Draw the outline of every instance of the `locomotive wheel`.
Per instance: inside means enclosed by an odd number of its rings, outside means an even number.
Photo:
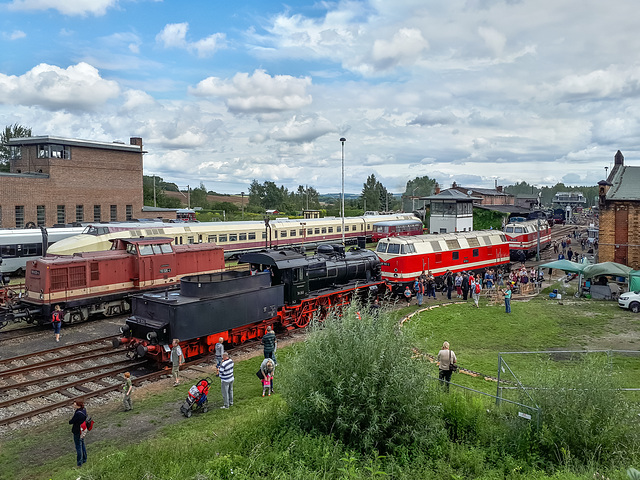
[[[306,327],[310,322],[312,316],[310,312],[309,313],[305,312],[301,312],[300,314],[295,317],[294,322],[297,327],[302,328]]]

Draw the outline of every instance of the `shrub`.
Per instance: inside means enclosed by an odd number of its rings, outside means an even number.
[[[405,447],[418,444],[425,448],[434,447],[447,437],[438,416],[438,408],[431,400],[430,389],[436,387],[424,377],[425,367],[421,360],[414,359],[407,339],[395,321],[384,311],[373,313],[354,304],[344,310],[343,316],[333,313],[322,323],[315,322],[310,327],[310,335],[288,365],[282,368],[282,393],[289,406],[291,417],[302,429],[332,435],[353,448],[363,451],[374,449],[384,452],[399,446]]]

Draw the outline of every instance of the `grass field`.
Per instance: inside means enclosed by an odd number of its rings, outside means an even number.
[[[0,479],[199,479],[292,478],[306,479],[425,478],[593,479],[596,470],[612,479],[626,479],[626,467],[638,467],[637,444],[628,446],[630,453],[624,461],[576,464],[570,461],[571,452],[560,452],[562,459],[555,466],[543,465],[533,457],[502,454],[492,443],[510,441],[508,437],[493,435],[500,412],[493,412],[493,399],[470,392],[458,393],[453,386],[451,394],[436,401],[458,424],[449,427],[451,439],[431,451],[405,451],[382,457],[376,452],[359,452],[326,435],[315,435],[299,429],[288,415],[288,407],[282,395],[261,398],[261,386],[255,376],[260,357],[236,363],[235,403],[230,410],[211,409],[208,413],[184,419],[178,411],[187,389],[159,388],[135,391],[133,415],[120,412],[116,404],[91,411],[98,424],[88,442],[89,462],[81,469],[75,469],[75,451],[66,417],[4,438],[0,441]],[[561,303],[542,296],[533,300],[513,303],[511,315],[505,314],[502,306],[488,306],[484,301],[478,310],[471,303],[441,307],[416,315],[403,327],[411,342],[421,351],[436,355],[444,340],[449,340],[461,366],[494,377],[498,372],[498,352],[552,350],[638,350],[640,339],[637,326],[640,316],[620,310],[615,303],[570,299]],[[543,369],[552,378],[555,372],[571,376],[574,363],[569,355],[504,355],[507,362],[520,379],[535,378]],[[622,377],[623,387],[640,387],[640,364],[636,355],[620,354],[612,357],[610,373]],[[479,391],[496,394],[496,383],[456,373],[452,381]],[[279,352],[280,369],[285,369],[301,348],[294,345]],[[423,362],[425,377],[437,375],[437,366]],[[210,396],[214,407],[220,405],[220,395],[216,382]],[[392,313],[398,318],[418,307],[405,307]],[[631,408],[637,410],[640,397],[630,392]],[[637,416],[630,428],[638,430]],[[582,405],[568,405],[572,409],[580,409]]]

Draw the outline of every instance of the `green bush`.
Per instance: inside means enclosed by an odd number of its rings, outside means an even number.
[[[309,336],[289,364],[280,371],[283,395],[288,404],[291,417],[303,430],[332,435],[347,445],[361,451],[377,450],[385,453],[399,446],[416,446],[434,449],[447,438],[439,416],[439,408],[432,400],[431,389],[438,387],[425,378],[426,366],[419,360],[412,358],[412,351],[405,335],[388,313],[383,311],[375,314],[355,304],[343,310],[343,315],[333,314],[322,323],[313,323]]]
[[[533,394],[533,398],[542,410],[543,426],[537,437],[541,455],[548,461],[556,465],[565,465],[570,466],[587,464],[611,466],[627,460],[638,454],[639,441],[633,410],[620,390],[619,376],[611,372],[604,356],[589,356],[563,369],[541,367],[532,383],[537,387]]]

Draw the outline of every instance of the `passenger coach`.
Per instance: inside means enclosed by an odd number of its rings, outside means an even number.
[[[382,263],[382,277],[395,292],[400,293],[406,285],[410,285],[423,272],[431,271],[434,276],[443,276],[448,269],[454,273],[461,271],[479,271],[509,264],[509,244],[503,232],[491,230],[441,234],[436,234],[407,237],[396,237],[383,239],[379,242],[376,252]],[[438,282],[442,282],[441,277]]]

